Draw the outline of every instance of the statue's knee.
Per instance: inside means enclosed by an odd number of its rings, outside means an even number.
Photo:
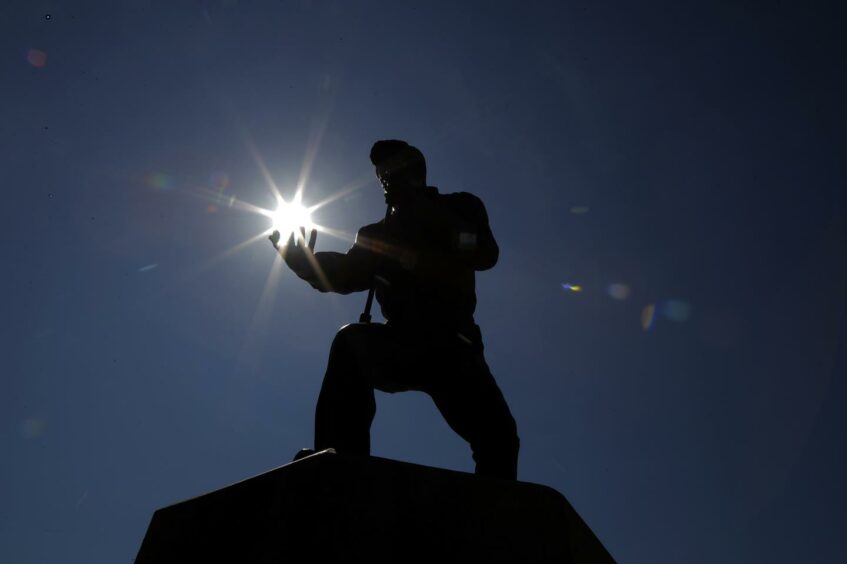
[[[332,351],[337,353],[342,351],[347,352],[351,352],[356,350],[360,346],[367,329],[367,324],[362,324],[354,323],[343,326],[337,333],[332,344]]]

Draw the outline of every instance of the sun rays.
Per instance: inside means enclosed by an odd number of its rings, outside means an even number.
[[[223,251],[205,262],[203,270],[219,264],[225,259],[265,239],[275,230],[280,232],[280,242],[283,246],[292,234],[298,239],[300,244],[306,245],[300,230],[315,230],[319,233],[352,243],[355,235],[320,224],[312,219],[315,212],[338,201],[374,181],[371,175],[363,176],[345,184],[329,196],[314,204],[308,204],[308,190],[310,177],[328,121],[325,117],[316,121],[310,133],[296,185],[282,188],[277,184],[260,152],[245,131],[243,138],[248,152],[260,172],[276,208],[269,209],[229,196],[225,204],[227,208],[259,216],[266,222],[256,234]],[[283,274],[286,270],[280,253],[271,259],[262,292],[258,299],[239,354],[240,362],[247,362],[263,348],[272,318],[272,311]],[[328,289],[329,283],[313,255],[309,253],[308,258],[320,283]],[[203,195],[212,199],[221,198],[221,193],[209,193]],[[290,195],[289,200],[282,196],[284,192]]]

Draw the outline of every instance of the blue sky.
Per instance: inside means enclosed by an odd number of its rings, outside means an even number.
[[[2,239],[2,386],[0,396],[0,560],[12,562],[113,562],[133,559],[154,509],[279,466],[311,441],[313,409],[333,334],[358,317],[365,295],[322,296],[287,272],[272,277],[273,251],[264,239],[227,252],[269,227],[267,219],[229,204],[232,198],[266,208],[274,205],[256,155],[288,198],[310,160],[304,203],[316,203],[350,186],[361,187],[315,212],[317,222],[348,233],[383,216],[382,198],[367,157],[373,140],[398,137],[419,146],[428,158],[429,180],[443,192],[469,191],[483,198],[502,252],[498,267],[478,275],[478,310],[490,365],[514,412],[522,441],[519,477],[562,491],[620,562],[760,562],[834,561],[844,553],[845,449],[847,254],[844,184],[843,36],[836,3],[763,2],[452,2],[186,1],[4,2],[0,8]],[[465,471],[473,469],[469,449],[446,426],[426,395],[380,395],[372,442],[374,455]],[[350,242],[321,234],[318,250],[345,250]]]

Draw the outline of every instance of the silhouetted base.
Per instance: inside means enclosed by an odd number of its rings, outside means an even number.
[[[304,558],[317,562],[454,562],[549,562],[602,563],[614,561],[563,496],[551,488],[529,483],[505,481],[372,457],[347,456],[325,451],[222,489],[156,511],[135,561],[141,564],[180,562],[284,563]]]

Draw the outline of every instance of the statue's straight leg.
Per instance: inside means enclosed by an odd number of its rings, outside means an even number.
[[[429,393],[450,427],[470,444],[476,465],[476,474],[515,480],[517,476],[519,441],[515,420],[481,352],[460,352],[448,360],[447,365],[440,368],[431,385],[425,391]]]

